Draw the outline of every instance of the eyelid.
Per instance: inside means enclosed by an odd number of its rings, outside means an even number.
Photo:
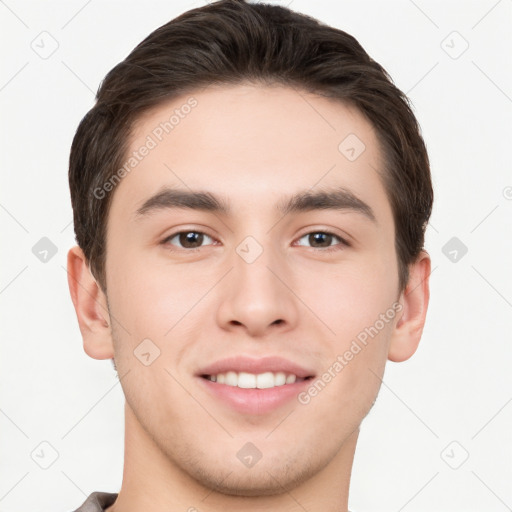
[[[208,236],[213,239],[217,240],[217,237],[213,235],[208,227],[200,225],[195,225],[189,226],[185,225],[185,226],[177,228],[172,228],[169,233],[170,234],[163,235],[162,242],[169,239],[174,237],[179,234],[184,233],[192,232],[204,234]]]
[[[320,233],[331,236],[338,239],[339,243],[326,247],[308,247],[315,251],[327,252],[339,250],[339,246],[347,247],[351,247],[351,243],[344,237],[331,230],[325,229],[314,229],[307,231],[295,239],[298,241],[304,237],[313,234]]]
[[[208,231],[203,228],[199,229],[191,228],[180,228],[179,230],[171,232],[169,235],[164,236],[160,244],[165,245],[171,240],[177,236],[184,233],[197,233],[202,234],[210,238],[215,242],[218,242],[217,238],[212,235],[208,233]],[[185,249],[181,248],[177,246],[171,245],[176,250],[180,250],[190,252],[201,249],[206,246],[197,247],[199,248]],[[208,245],[214,245],[213,243]]]
[[[296,241],[306,235],[314,233],[323,233],[331,235],[339,238],[342,242],[348,246],[352,246],[353,242],[353,238],[347,233],[335,228],[332,228],[319,225],[315,225],[304,228],[304,232],[297,237]]]

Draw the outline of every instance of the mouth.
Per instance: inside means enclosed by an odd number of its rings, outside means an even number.
[[[292,373],[278,372],[266,372],[257,374],[244,372],[229,371],[212,375],[202,374],[200,377],[209,381],[228,386],[246,389],[267,389],[294,384],[309,380],[314,376],[300,377]]]
[[[282,358],[276,357],[269,357],[258,359],[239,357],[221,360],[199,371],[196,375],[197,380],[204,391],[220,405],[238,413],[250,415],[266,415],[295,401],[299,393],[305,390],[315,376],[314,372]]]

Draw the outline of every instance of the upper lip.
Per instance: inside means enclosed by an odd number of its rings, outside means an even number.
[[[275,356],[269,356],[261,358],[237,357],[232,357],[219,360],[209,365],[204,367],[198,371],[197,375],[216,375],[221,373],[225,373],[229,371],[240,372],[245,372],[255,374],[259,374],[267,372],[283,372],[287,374],[294,374],[299,378],[314,377],[314,372],[284,358]]]

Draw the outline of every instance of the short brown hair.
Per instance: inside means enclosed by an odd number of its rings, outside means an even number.
[[[310,17],[279,6],[247,3],[243,0],[222,0],[186,12],[154,31],[106,75],[98,91],[95,105],[80,122],[71,147],[69,177],[76,241],[83,251],[100,286],[105,291],[106,228],[109,209],[114,190],[99,196],[95,192],[112,179],[123,164],[134,125],[143,113],[165,101],[212,84],[275,83],[331,98],[356,107],[375,128],[383,156],[382,178],[392,208],[396,233],[395,242],[399,271],[399,289],[404,290],[408,280],[408,265],[414,262],[423,247],[425,229],[431,213],[433,197],[429,160],[419,126],[405,94],[396,87],[385,70],[369,56],[354,37],[341,30],[326,25]]]

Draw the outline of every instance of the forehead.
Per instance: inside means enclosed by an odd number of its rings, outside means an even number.
[[[382,167],[382,157],[376,135],[372,126],[356,108],[338,101],[282,86],[259,86],[246,84],[233,86],[213,86],[175,98],[162,104],[143,115],[135,124],[122,178],[114,195],[111,209],[129,217],[140,206],[142,201],[165,186],[189,190],[207,190],[220,197],[227,198],[234,211],[263,208],[262,198],[272,206],[286,195],[305,190],[343,186],[367,202],[376,204],[388,201],[378,172]]]

